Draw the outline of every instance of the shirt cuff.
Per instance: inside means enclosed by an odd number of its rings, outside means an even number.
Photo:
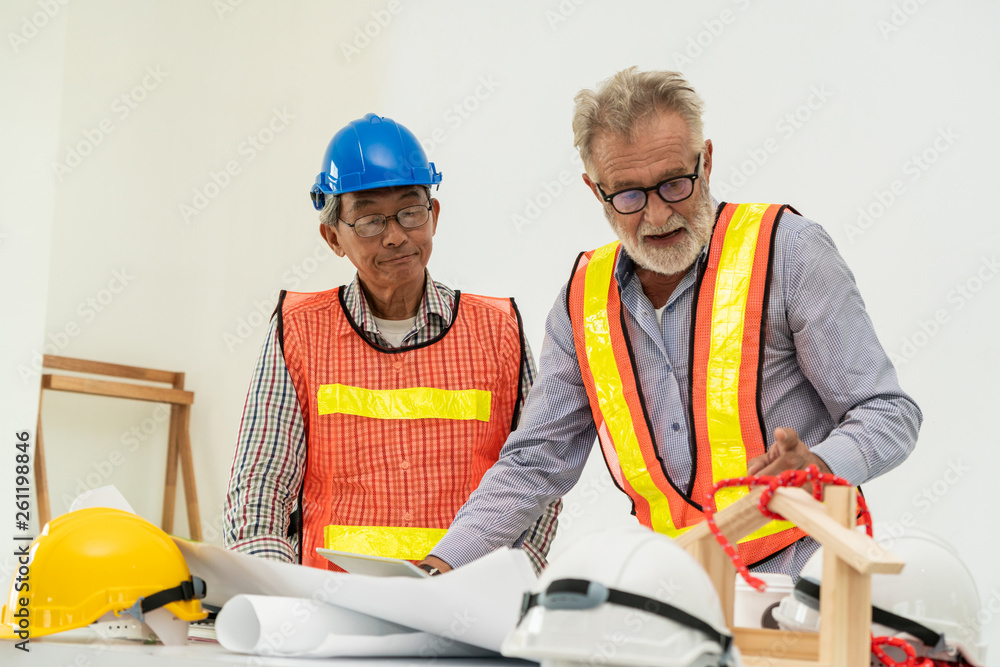
[[[267,559],[290,563],[297,563],[298,559],[293,548],[287,541],[276,536],[259,536],[246,539],[229,544],[227,548],[233,551]]]
[[[823,459],[834,475],[845,479],[852,484],[856,486],[868,480],[870,475],[868,463],[856,444],[851,438],[834,434],[816,446],[811,448],[811,452]]]
[[[451,528],[441,540],[436,545],[430,555],[438,557],[454,569],[464,566],[496,550],[489,545],[475,532],[460,528]]]

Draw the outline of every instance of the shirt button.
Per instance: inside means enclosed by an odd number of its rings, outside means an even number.
[[[393,365],[396,370],[400,370],[404,364],[400,361],[395,361]]]
[[[674,311],[674,307],[673,304],[666,306],[666,310],[668,313],[672,313]]]
[[[401,469],[406,470],[410,467],[410,465],[408,461],[405,460],[401,462],[400,467]]]
[[[676,432],[678,432],[680,429],[681,428],[679,423],[678,422],[674,422],[672,425],[672,429]]]
[[[403,519],[408,522],[412,520],[412,514],[408,511],[403,513]]]
[[[672,372],[672,366],[669,364],[667,364],[666,369],[667,372],[670,373]]]

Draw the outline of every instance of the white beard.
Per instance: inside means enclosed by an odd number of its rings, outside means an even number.
[[[641,223],[637,229],[634,237],[625,233],[616,220],[612,211],[608,211],[607,216],[619,239],[631,258],[643,269],[666,275],[674,275],[686,271],[696,260],[703,247],[710,239],[716,216],[706,186],[700,189],[701,204],[689,220],[675,211],[662,225],[657,227],[647,222]],[[664,234],[683,227],[680,242],[670,247],[652,247],[644,242],[644,237]]]

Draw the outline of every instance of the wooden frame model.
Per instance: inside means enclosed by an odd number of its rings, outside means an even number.
[[[870,664],[871,574],[899,574],[905,563],[882,548],[868,536],[853,529],[857,515],[856,492],[853,487],[827,486],[822,504],[801,488],[778,488],[768,505],[769,509],[780,514],[820,542],[824,548],[823,575],[820,602],[821,626],[819,635],[764,629],[735,628],[733,623],[736,569],[704,521],[675,539],[707,570],[719,594],[726,620],[742,653],[744,666],[805,667],[857,667]],[[732,544],[762,527],[771,520],[759,512],[757,502],[764,490],[761,486],[715,515],[717,524]]]
[[[77,359],[45,354],[42,368],[167,384],[171,387],[159,387],[143,384],[93,379],[84,377],[43,373],[39,403],[34,471],[38,504],[39,526],[44,525],[51,517],[48,494],[42,431],[42,398],[45,390],[52,390],[170,404],[171,408],[163,507],[161,526],[165,532],[172,533],[176,495],[178,462],[182,470],[190,538],[199,542],[202,538],[193,462],[189,434],[190,408],[194,400],[194,392],[184,390],[184,373],[159,370]]]

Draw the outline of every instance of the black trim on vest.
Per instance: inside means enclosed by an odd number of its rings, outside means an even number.
[[[703,511],[701,504],[694,502],[683,492],[677,486],[668,474],[658,448],[656,438],[642,388],[636,359],[628,331],[625,315],[625,307],[619,306],[620,323],[633,376],[635,382],[640,405],[655,455],[659,464],[664,477],[676,493],[690,505],[699,511]],[[623,304],[620,285],[616,279],[615,283],[618,293],[619,304]]]
[[[759,352],[756,373],[756,409],[762,440],[762,444],[766,453],[768,446],[768,437],[763,414],[762,399],[763,371],[765,352],[765,342],[768,318],[769,300],[773,274],[774,250],[779,223],[784,212],[789,207],[783,204],[776,213],[769,240],[767,270],[764,287],[758,347]]]
[[[284,337],[283,314],[283,303],[287,294],[287,290],[281,290],[276,307],[275,312],[277,315],[277,334],[279,346],[284,357]]]
[[[453,314],[452,321],[446,325],[440,333],[432,339],[416,345],[403,346],[396,348],[385,348],[373,343],[357,325],[350,314],[344,299],[344,295],[346,291],[346,286],[341,286],[338,290],[338,301],[347,320],[352,328],[361,338],[364,342],[375,350],[387,354],[399,354],[429,346],[443,339],[447,334],[458,317],[461,292],[455,289],[454,295]]]
[[[574,263],[570,278],[566,287],[566,296],[565,303],[567,311],[567,316],[570,322],[574,337],[574,342],[576,335],[576,328],[573,324],[573,318],[570,305],[571,301],[570,295],[580,262],[586,253],[580,251]],[[614,485],[629,498],[632,505],[631,514],[636,516],[635,501],[620,484],[611,472],[612,468],[608,460],[603,446],[599,444],[599,448]],[[581,365],[581,374],[583,373],[583,369]]]
[[[286,538],[298,537],[298,551],[297,555],[299,564],[303,563],[304,515],[304,488],[308,473],[308,447],[304,447],[303,474],[302,481],[297,495],[296,506],[289,518],[289,524],[286,530]],[[277,336],[283,359],[288,366],[284,348],[284,322],[283,305],[287,294],[287,290],[281,290],[275,312],[277,316]]]
[[[511,422],[510,431],[513,432],[517,427],[519,421],[521,410],[521,387],[524,380],[524,371],[527,360],[525,338],[522,318],[514,298],[510,296],[510,302],[513,310],[516,316],[519,336],[520,352],[519,359],[518,380],[515,389],[515,399]]]
[[[711,255],[711,248],[719,218],[727,203],[721,201],[716,211],[715,220],[709,242],[706,260],[700,266],[695,280],[690,322],[688,365],[688,393],[689,448],[691,463],[691,471],[687,486],[686,498],[693,492],[697,473],[698,453],[697,430],[694,417],[693,382],[695,371],[694,358],[696,323],[699,299],[701,288]]]
[[[571,304],[570,295],[571,288],[580,262],[586,253],[584,252],[580,252],[577,257],[573,265],[569,281],[567,283],[565,295],[565,303],[567,316],[572,326],[572,314],[570,304]]]

